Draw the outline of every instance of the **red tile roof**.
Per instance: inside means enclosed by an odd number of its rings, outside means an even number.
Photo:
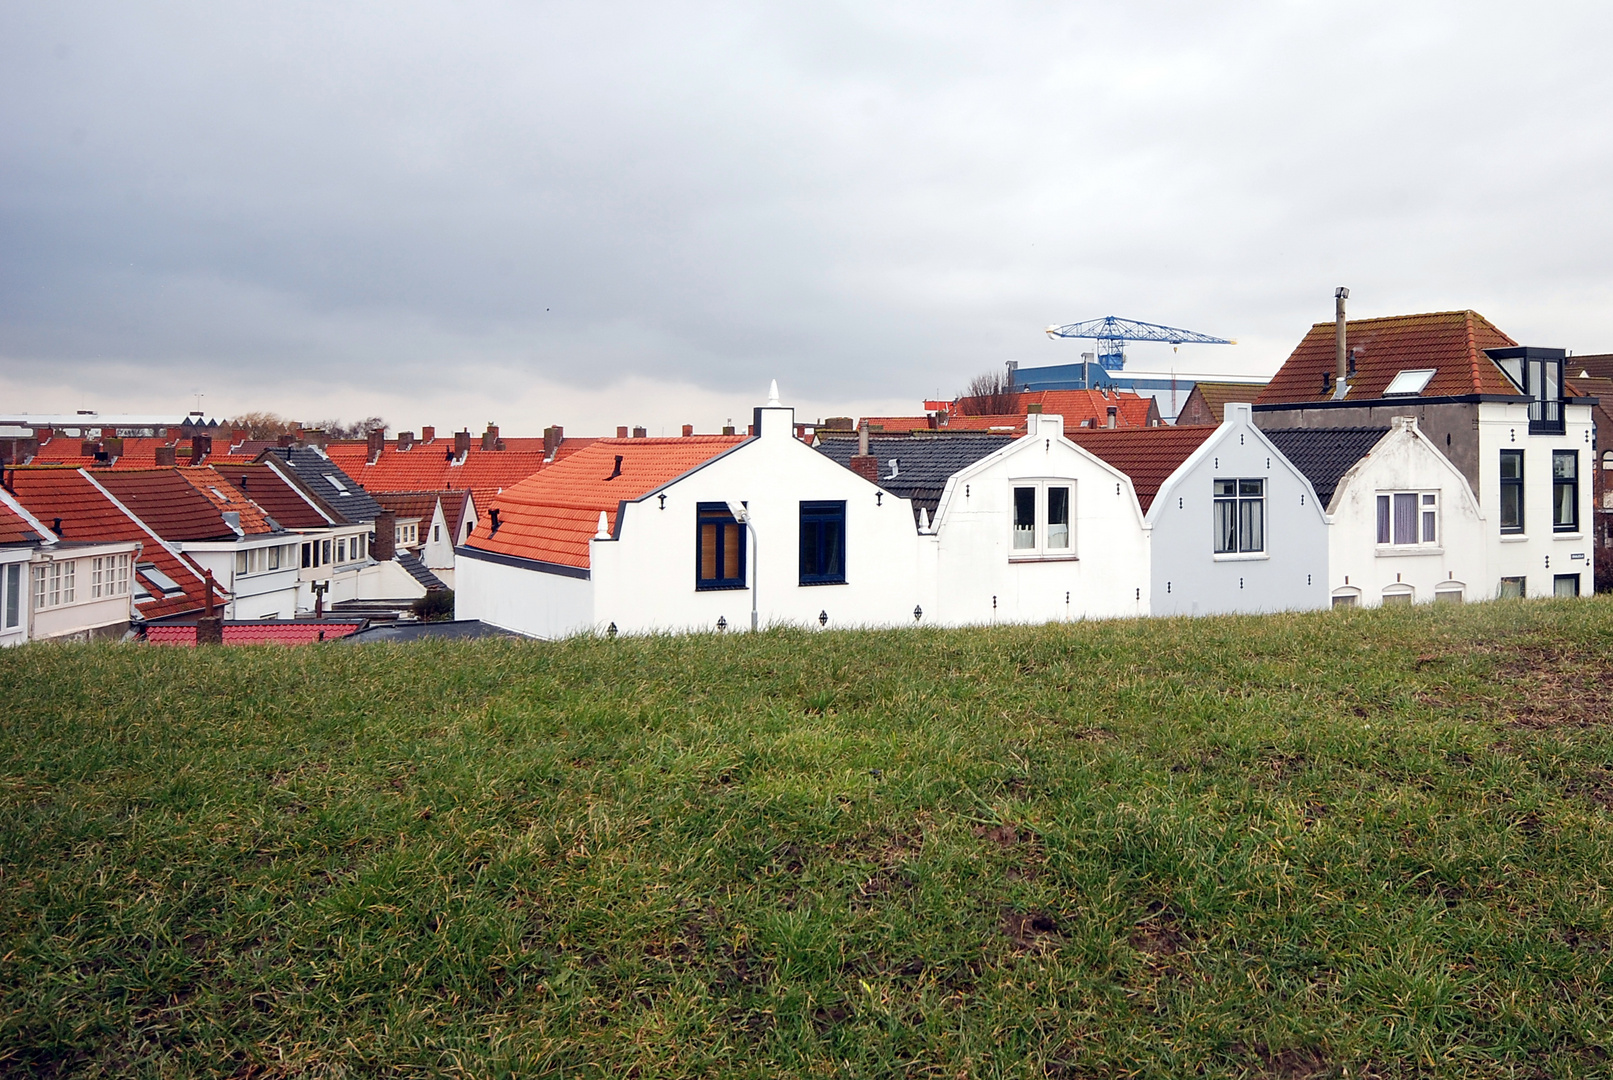
[[[511,487],[544,468],[543,438],[505,437],[505,450],[481,450],[480,436],[473,434],[470,447],[461,463],[453,454],[453,437],[439,435],[430,443],[415,442],[409,450],[398,452],[395,440],[388,440],[378,459],[372,465],[366,441],[331,442],[325,447],[328,458],[373,495],[379,492],[473,490],[481,507],[502,489]],[[556,454],[557,463],[594,440],[565,438]]]
[[[309,529],[325,527],[330,523],[298,490],[267,464],[243,464],[233,461],[212,464],[211,469],[259,507],[263,512],[287,529]]]
[[[492,500],[491,508],[500,511],[500,528],[495,534],[483,523],[467,542],[467,546],[490,552],[576,567],[589,567],[589,540],[596,534],[600,512],[606,512],[608,527],[614,528],[619,502],[640,497],[745,441],[746,436],[696,436],[676,438],[608,439],[598,441],[508,489]],[[620,475],[610,479],[618,454],[621,458]]]
[[[1482,350],[1518,344],[1476,312],[1468,310],[1347,321],[1346,346],[1357,353],[1357,372],[1345,400],[1378,400],[1394,376],[1403,370],[1431,368],[1436,372],[1421,393],[1422,398],[1479,394],[1518,395],[1519,391]],[[1255,401],[1256,405],[1329,400],[1333,394],[1324,391],[1323,375],[1336,373],[1335,323],[1316,323]]]
[[[0,503],[0,545],[25,544],[36,542],[42,538],[36,529],[8,506]]]
[[[205,494],[180,473],[191,470],[176,468],[144,471],[110,471],[97,474],[96,479],[131,512],[163,538],[173,542],[236,539],[236,534],[221,517],[224,506],[209,493]],[[253,511],[251,518],[243,511],[242,530],[269,532],[260,515]],[[233,509],[246,511],[246,501],[237,495]],[[219,477],[213,477],[216,486],[225,482]],[[249,519],[257,528],[248,529]],[[205,484],[208,477],[200,477],[199,482]],[[210,473],[204,466],[199,472]]]
[[[294,622],[265,622],[240,624],[227,623],[222,627],[223,643],[230,646],[255,645],[303,645],[345,637],[357,631],[362,623]],[[167,646],[196,647],[196,627],[192,625],[154,625],[146,629],[145,638],[148,644]]]
[[[86,542],[139,542],[144,546],[136,563],[150,563],[183,591],[165,597],[162,585],[154,579],[139,575],[152,599],[136,603],[136,612],[145,619],[157,619],[197,612],[205,606],[205,589],[201,569],[187,557],[174,555],[136,521],[123,512],[77,469],[44,467],[16,469],[10,474],[18,501],[47,526],[62,518],[62,539]],[[218,604],[225,602],[224,589],[214,586]]]
[[[925,415],[913,417],[865,417],[859,419],[858,424],[866,423],[872,431],[890,434],[895,433],[906,434],[915,430],[929,430],[935,425],[931,417]]]
[[[391,493],[376,493],[372,495],[383,508],[394,513],[399,521],[418,519],[422,527],[428,526],[432,519],[438,501],[443,493],[433,492],[393,492]],[[448,497],[453,498],[457,493],[449,492]]]
[[[205,465],[198,467],[184,467],[173,470],[205,497],[220,513],[229,512],[239,513],[242,530],[249,535],[267,533],[276,531],[266,520],[261,509],[250,499],[234,487],[223,476],[210,466]]]
[[[1218,429],[1215,425],[1167,426],[1127,430],[1084,429],[1066,433],[1071,441],[1130,476],[1143,511],[1147,512],[1160,487],[1193,452]]]

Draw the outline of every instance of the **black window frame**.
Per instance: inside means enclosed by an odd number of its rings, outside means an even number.
[[[1216,477],[1213,485],[1232,484],[1231,495],[1222,495],[1217,487],[1212,486],[1212,520],[1214,555],[1229,555],[1263,554],[1267,552],[1267,525],[1265,512],[1266,493],[1264,477]],[[1251,546],[1245,529],[1246,517],[1244,512],[1245,506],[1253,504],[1259,508],[1259,545]],[[1221,504],[1230,505],[1233,519],[1233,547],[1222,547]],[[1245,484],[1259,484],[1259,494],[1244,494]]]
[[[1567,356],[1563,350],[1534,347],[1511,347],[1487,350],[1487,355],[1502,367],[1530,399],[1529,408],[1529,434],[1564,434],[1566,430],[1565,402],[1566,398],[1564,381],[1567,365]],[[1556,394],[1548,397],[1548,390],[1553,388]]]
[[[1582,595],[1581,573],[1577,572],[1570,574],[1558,574],[1553,576],[1553,598],[1576,598]],[[1559,587],[1563,582],[1573,581],[1573,591],[1569,593],[1559,592]]]
[[[1579,507],[1579,486],[1578,463],[1579,454],[1577,450],[1552,450],[1552,510],[1553,532],[1558,533],[1576,533],[1580,531]],[[1559,521],[1558,512],[1563,503],[1558,493],[1565,489],[1571,494],[1568,503],[1572,516],[1568,522]],[[1573,476],[1565,478],[1559,477],[1557,468],[1559,460],[1567,460],[1573,462]]]
[[[695,578],[697,591],[741,590],[747,588],[748,554],[748,539],[745,526],[737,521],[725,503],[703,502],[696,505]],[[721,577],[705,578],[702,573],[702,530],[708,525],[718,526],[715,562],[719,576],[725,560],[726,546],[730,537],[738,537],[738,576],[734,578]]]
[[[804,500],[799,503],[799,585],[804,586],[837,585],[846,583],[846,502],[842,500]],[[829,564],[838,554],[838,569]],[[837,554],[831,541],[838,538]]]
[[[1520,449],[1501,449],[1500,454],[1499,480],[1500,484],[1500,499],[1498,507],[1498,520],[1501,534],[1524,534],[1526,528],[1525,475],[1524,451]],[[1517,517],[1515,523],[1508,525],[1506,517],[1508,488],[1515,488]],[[1516,476],[1511,478],[1506,476],[1505,463],[1510,456],[1517,460]]]

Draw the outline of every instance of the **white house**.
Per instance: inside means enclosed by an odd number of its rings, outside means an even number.
[[[1312,609],[1328,606],[1326,514],[1307,479],[1253,423],[1249,404],[1230,403],[1221,425],[1123,430],[1096,429],[1073,433],[1077,444],[1132,476],[1151,536],[1151,613],[1163,616]]]
[[[28,639],[29,619],[29,564],[34,552],[50,534],[7,492],[0,488],[0,646],[21,644]]]
[[[923,598],[915,573],[917,532],[911,504],[837,464],[793,436],[793,410],[778,404],[776,395],[755,412],[754,436],[602,439],[502,492],[457,556],[457,618],[482,620],[524,634],[552,638],[584,632],[631,633],[749,627],[754,609],[758,624],[846,627],[908,624]]]
[[[1490,570],[1490,540],[1485,516],[1466,478],[1409,417],[1394,418],[1391,428],[1326,428],[1273,430],[1266,434],[1306,474],[1327,509],[1329,524],[1329,588],[1333,607],[1482,600],[1495,595],[1497,582]]]
[[[8,492],[0,491],[0,645],[14,645],[30,640],[82,641],[123,635],[129,628],[132,612],[131,586],[134,562],[141,545],[125,541],[64,541]]]
[[[1025,434],[955,472],[946,482],[936,513],[919,544],[919,575],[926,587],[925,607],[940,624],[1026,623],[1135,616],[1147,613],[1150,605],[1149,534],[1130,476],[1066,439],[1062,416],[1030,413]]]

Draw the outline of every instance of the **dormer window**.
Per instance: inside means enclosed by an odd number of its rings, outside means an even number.
[[[1393,378],[1384,391],[1384,396],[1413,395],[1420,395],[1438,369],[1409,369],[1401,371]]]
[[[1530,399],[1529,412],[1529,430],[1531,434],[1564,434],[1565,418],[1563,408],[1565,351],[1530,347],[1487,350],[1487,354]]]

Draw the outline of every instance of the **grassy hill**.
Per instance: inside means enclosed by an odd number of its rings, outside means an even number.
[[[0,1075],[569,1076],[1608,1076],[1613,993],[1613,740],[1609,720],[1613,604],[1602,599],[1312,615],[929,631],[210,651],[36,646],[0,653]]]

